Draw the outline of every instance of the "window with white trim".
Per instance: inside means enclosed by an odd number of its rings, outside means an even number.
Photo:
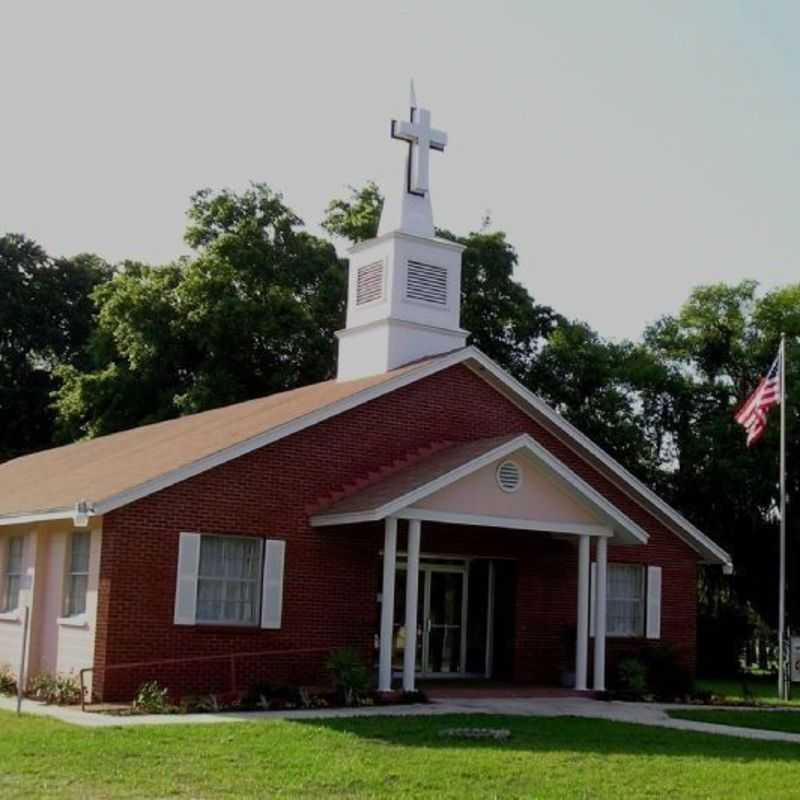
[[[88,588],[89,569],[91,542],[91,533],[87,531],[73,531],[70,537],[67,571],[65,584],[66,588],[64,607],[64,617],[74,617],[86,613],[86,600]]]
[[[253,626],[259,623],[259,616],[263,541],[255,538],[207,535],[203,534],[200,540],[199,567],[197,575],[196,623]]]
[[[608,636],[631,637],[640,637],[644,635],[645,601],[645,567],[638,565],[609,563],[607,569],[607,632]]]
[[[24,536],[13,536],[8,539],[7,546],[5,568],[3,602],[2,611],[7,612],[16,610],[19,606],[19,599],[23,577],[23,566]]]

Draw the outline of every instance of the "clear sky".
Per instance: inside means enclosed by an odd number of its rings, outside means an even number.
[[[250,180],[268,182],[315,230],[329,199],[370,178],[391,189],[404,147],[388,138],[389,118],[407,113],[408,77],[415,77],[418,99],[450,137],[448,150],[431,156],[435,223],[459,233],[478,228],[486,210],[519,250],[519,277],[536,298],[570,317],[585,319],[608,337],[634,337],[661,314],[675,311],[696,283],[756,277],[766,288],[800,279],[800,104],[800,2],[561,0],[514,2],[425,1],[203,2],[196,0],[53,2],[3,0],[0,10],[0,109],[0,232],[23,231],[58,256],[93,250],[111,261],[133,258],[162,264],[187,251],[182,238],[189,195],[201,186],[244,188]]]

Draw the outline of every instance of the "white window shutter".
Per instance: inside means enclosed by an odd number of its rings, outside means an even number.
[[[647,604],[646,637],[649,639],[661,639],[661,605],[662,583],[662,568],[657,566],[649,566],[647,570]]]
[[[180,532],[174,616],[174,624],[179,625],[194,625],[196,620],[197,588],[199,565],[201,534]]]
[[[283,587],[285,550],[285,540],[267,540],[265,543],[262,593],[261,628],[266,629],[280,629],[282,620]]]
[[[589,601],[590,605],[589,624],[589,636],[594,638],[595,634],[597,613],[596,594],[597,566],[596,562],[592,562],[590,568],[590,582]]]

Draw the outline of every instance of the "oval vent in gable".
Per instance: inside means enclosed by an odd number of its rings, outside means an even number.
[[[520,466],[515,461],[504,461],[498,466],[496,474],[498,484],[503,491],[511,493],[517,491],[521,484],[522,480],[522,474]]]
[[[356,305],[361,305],[382,299],[383,295],[384,275],[384,261],[377,261],[359,268],[357,274],[356,299]]]
[[[407,280],[406,299],[447,306],[447,272],[446,268],[417,261],[409,260],[407,264]]]

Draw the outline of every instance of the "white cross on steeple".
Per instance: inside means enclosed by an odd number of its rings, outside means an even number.
[[[431,128],[431,115],[429,110],[416,107],[416,100],[412,81],[411,96],[410,121],[400,120],[392,120],[391,134],[393,138],[407,141],[409,145],[407,191],[412,194],[423,197],[429,192],[429,149],[443,151],[447,143],[447,133]]]

